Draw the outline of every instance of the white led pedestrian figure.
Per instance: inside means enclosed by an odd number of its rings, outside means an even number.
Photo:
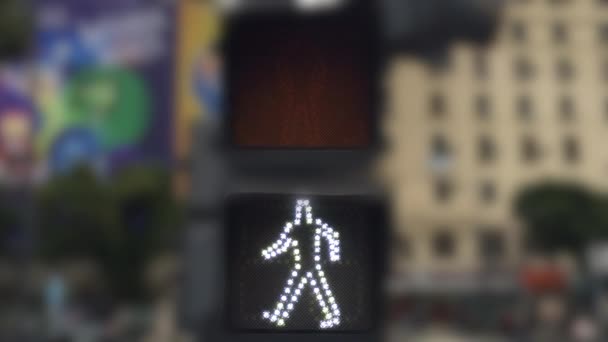
[[[318,218],[313,219],[312,209],[309,200],[298,200],[295,207],[295,217],[293,222],[287,222],[284,227],[279,239],[266,248],[262,250],[262,256],[267,260],[273,259],[284,253],[291,251],[294,263],[293,267],[289,272],[289,277],[273,309],[262,313],[263,318],[281,328],[285,325],[304,290],[310,289],[315,297],[324,318],[319,323],[321,329],[333,328],[340,325],[341,312],[338,304],[332,292],[322,265],[324,257],[322,251],[322,239],[328,243],[328,254],[330,263],[340,261],[340,233]],[[311,246],[303,246],[293,234],[296,229],[310,229],[310,233],[314,238]],[[306,227],[302,227],[302,222],[306,222]]]

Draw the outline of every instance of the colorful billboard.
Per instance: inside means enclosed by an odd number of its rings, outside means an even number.
[[[219,16],[209,2],[194,0],[185,0],[178,3],[178,22],[176,67],[175,130],[175,137],[174,154],[177,161],[186,165],[192,154],[192,137],[197,121],[204,117],[211,119],[217,119],[222,113],[221,84],[221,71],[222,65],[218,47],[221,31],[221,26]],[[184,193],[189,187],[188,170],[180,170],[177,175],[176,184],[179,193]]]
[[[37,79],[35,97],[41,119],[36,141],[38,150],[44,161],[48,175],[64,172],[85,162],[103,174],[107,174],[128,164],[143,162],[169,166],[172,161],[172,136],[175,5],[169,1],[138,1],[106,0],[97,2],[73,0],[39,0],[36,9],[37,20],[36,51]]]

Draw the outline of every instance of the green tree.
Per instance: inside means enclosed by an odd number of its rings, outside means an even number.
[[[100,181],[93,171],[85,167],[79,168],[68,174],[57,176],[40,189],[37,198],[37,220],[39,228],[39,244],[41,256],[47,260],[60,262],[66,259],[77,258],[92,258],[98,260],[108,257],[112,251],[112,247],[120,238],[120,221],[114,198],[108,186]]]
[[[40,229],[40,247],[41,255],[48,260],[59,262],[74,258],[85,258],[96,261],[101,267],[114,294],[123,301],[136,301],[143,298],[145,291],[143,272],[153,258],[172,249],[181,225],[180,211],[171,191],[170,174],[160,169],[145,167],[132,167],[119,172],[109,180],[103,181],[89,169],[81,168],[69,174],[55,178],[42,188],[38,196],[38,202]]]
[[[3,244],[8,235],[11,231],[18,223],[18,217],[16,213],[10,208],[2,203],[0,203],[0,256],[7,256],[6,251]]]
[[[164,170],[140,166],[136,166],[124,170],[117,174],[113,186],[113,195],[118,205],[122,229],[121,240],[116,246],[115,253],[116,258],[111,266],[111,277],[117,280],[120,285],[119,290],[127,298],[140,299],[144,293],[144,273],[150,261],[161,254],[171,251],[175,244],[181,226],[180,211],[172,191],[170,174]]]
[[[525,226],[529,243],[534,247],[549,252],[560,250],[568,250],[579,254],[591,240],[606,236],[607,230],[604,222],[608,222],[608,214],[601,214],[608,206],[604,205],[598,196],[583,186],[572,183],[562,183],[548,182],[530,186],[524,189],[517,197],[514,204],[515,213],[523,222]]]

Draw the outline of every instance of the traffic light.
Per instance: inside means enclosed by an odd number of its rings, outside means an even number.
[[[382,144],[380,132],[382,54],[380,50],[376,12],[370,12],[366,1],[350,1],[351,5],[335,10],[311,14],[293,11],[242,12],[229,16],[222,46],[225,67],[224,104],[225,112],[219,121],[207,120],[200,131],[193,164],[193,208],[186,243],[186,274],[182,310],[189,325],[201,333],[203,339],[214,341],[280,341],[287,337],[304,341],[336,341],[346,338],[356,341],[378,341],[383,310],[382,290],[385,266],[385,239],[388,229],[386,203],[382,191],[368,171]]]
[[[362,165],[375,154],[382,142],[378,128],[379,114],[382,110],[381,87],[382,58],[376,16],[365,7],[354,6],[331,12],[309,15],[296,12],[281,13],[267,12],[229,17],[223,49],[225,60],[225,113],[222,135],[222,143],[230,161],[244,168],[259,168],[274,169],[281,165],[315,166],[326,169],[334,167],[336,163]]]
[[[233,196],[228,201],[225,220],[228,282],[226,288],[228,293],[227,316],[229,327],[235,331],[319,332],[325,330],[331,331],[367,333],[377,327],[379,314],[378,280],[381,276],[383,267],[381,241],[386,224],[383,210],[376,201],[360,196],[298,196],[281,194],[247,194]]]

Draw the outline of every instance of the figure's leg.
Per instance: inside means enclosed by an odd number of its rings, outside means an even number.
[[[289,313],[293,308],[294,303],[296,302],[301,292],[301,289],[296,288],[295,283],[298,279],[299,271],[294,269],[290,273],[290,275],[283,290],[280,295],[274,308],[272,311],[264,311],[262,314],[264,319],[266,319],[278,326],[284,326],[285,320],[289,318]]]
[[[317,264],[316,269],[316,273],[311,282],[311,286],[324,316],[324,320],[320,322],[320,327],[323,329],[337,327],[340,323],[340,317],[341,313],[337,302],[331,290],[324,272],[321,266]]]

